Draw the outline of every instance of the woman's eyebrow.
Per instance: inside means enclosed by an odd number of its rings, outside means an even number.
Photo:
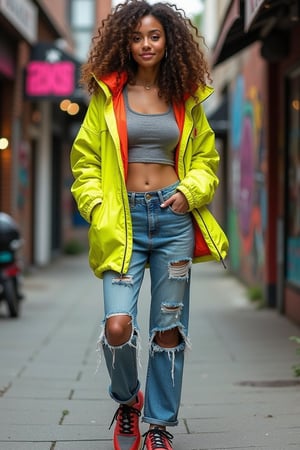
[[[149,31],[148,32],[148,33],[159,32],[160,32],[162,31],[158,29],[154,29]],[[133,31],[133,34],[143,34],[139,31]]]

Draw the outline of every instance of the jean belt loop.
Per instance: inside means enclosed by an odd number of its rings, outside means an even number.
[[[161,204],[164,202],[164,198],[161,190],[158,190],[157,193],[159,199]]]
[[[136,195],[135,192],[132,192],[131,195],[131,206],[134,207],[135,205],[135,199]]]

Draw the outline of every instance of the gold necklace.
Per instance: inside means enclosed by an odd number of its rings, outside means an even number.
[[[140,86],[144,88],[144,89],[148,91],[152,89],[155,85],[155,83],[150,83],[144,82],[146,83],[135,83],[136,86]]]

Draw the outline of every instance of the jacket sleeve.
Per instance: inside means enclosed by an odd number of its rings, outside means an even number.
[[[101,204],[103,195],[102,194],[101,156],[99,114],[100,114],[98,96],[93,94],[86,115],[79,131],[74,141],[71,151],[71,169],[74,177],[74,181],[71,187],[71,191],[75,199],[79,211],[82,216],[87,222],[91,222],[91,214],[92,210],[97,204]]]
[[[217,175],[219,160],[219,155],[215,147],[215,135],[208,122],[201,103],[195,109],[193,129],[192,133],[189,138],[188,149],[185,153],[184,160],[184,174],[177,189],[184,194],[189,204],[189,211],[209,204],[212,200],[219,182]]]

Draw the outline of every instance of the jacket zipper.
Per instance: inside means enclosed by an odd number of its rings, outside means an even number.
[[[126,196],[126,199],[124,199],[124,192],[122,189],[123,207],[124,214],[125,220],[125,227],[124,225],[125,231],[125,247],[123,257],[121,272],[121,276],[125,275],[124,274],[124,269],[127,251],[128,244],[128,221],[126,211],[125,202],[127,201],[128,203],[128,196]],[[127,191],[125,189],[126,195],[127,193]]]
[[[124,269],[126,258],[127,251],[128,233],[128,226],[127,221],[128,223],[126,212],[125,204],[126,200],[128,203],[128,197],[127,197],[124,202],[124,191],[122,188],[123,208],[125,220],[125,227],[124,225],[125,231],[125,246],[122,263],[122,264],[120,273],[122,277],[124,274]],[[115,146],[117,150],[118,155],[120,153],[120,149],[121,143],[119,138],[119,147],[117,144],[114,133],[110,132],[111,136],[115,143]],[[121,179],[122,177],[122,172],[120,167],[119,167],[121,174]],[[125,191],[127,193],[126,188]],[[105,92],[104,93],[106,96]]]
[[[207,226],[200,212],[196,210],[195,211],[199,216],[206,230],[208,235],[209,235],[210,240],[218,254],[221,262],[223,266],[224,269],[227,269],[227,267],[223,258],[210,232],[210,231]]]

